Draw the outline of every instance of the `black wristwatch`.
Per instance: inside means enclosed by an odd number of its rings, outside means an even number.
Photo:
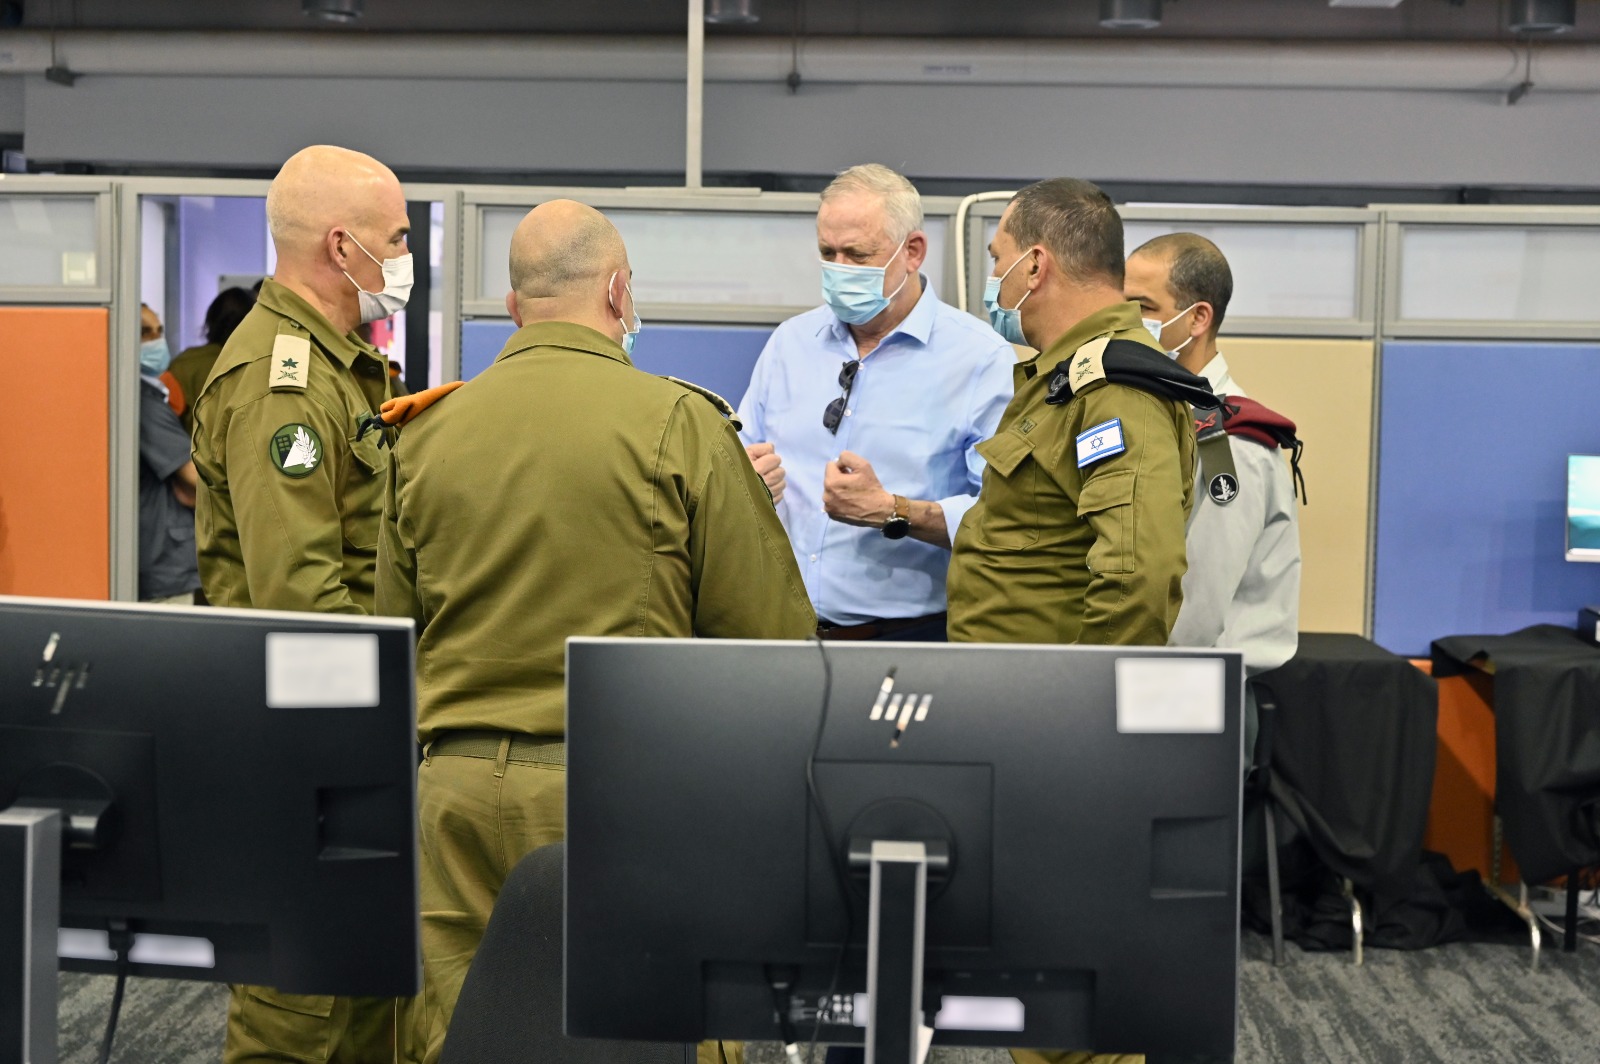
[[[910,532],[910,511],[909,502],[905,497],[898,495],[893,495],[894,504],[893,513],[882,527],[882,533],[885,538],[892,540],[904,539]]]

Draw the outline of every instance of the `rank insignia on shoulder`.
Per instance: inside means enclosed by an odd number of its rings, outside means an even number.
[[[661,375],[663,379],[678,385],[701,396],[711,403],[732,425],[735,431],[741,430],[742,426],[735,409],[728,401],[716,393],[693,383],[670,375]]]
[[[1108,335],[1095,338],[1082,346],[1067,360],[1059,364],[1049,380],[1046,403],[1052,405],[1060,405],[1069,401],[1075,393],[1093,382],[1106,379],[1106,372],[1103,361],[1106,349],[1112,338]]]
[[[281,331],[275,338],[269,368],[269,382],[272,390],[303,390],[307,387],[312,355],[309,337]]]
[[[1120,418],[1115,418],[1084,431],[1076,437],[1076,459],[1078,468],[1083,468],[1126,451],[1126,444]]]
[[[290,423],[276,430],[269,441],[268,456],[278,470],[286,476],[296,479],[307,477],[321,464],[323,457],[323,445],[316,430],[303,423]]]

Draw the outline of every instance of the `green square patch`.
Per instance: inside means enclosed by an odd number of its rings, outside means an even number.
[[[292,423],[283,426],[274,432],[269,445],[269,457],[278,470],[287,476],[298,479],[308,476],[320,465],[323,458],[323,445],[316,431],[304,423]]]

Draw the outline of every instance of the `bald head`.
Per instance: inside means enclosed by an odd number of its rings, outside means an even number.
[[[405,225],[406,207],[401,185],[390,169],[368,155],[340,147],[321,145],[305,148],[286,161],[268,190],[266,206],[270,232],[280,259],[321,254],[327,234],[336,227],[354,230],[363,244],[372,250],[371,241],[391,235],[386,230]],[[375,257],[386,257],[374,250]]]
[[[602,290],[610,273],[627,270],[627,254],[622,239],[613,224],[596,209],[570,200],[555,200],[540,205],[528,213],[514,232],[510,252],[510,279],[517,300],[566,299],[579,294],[591,295]]]

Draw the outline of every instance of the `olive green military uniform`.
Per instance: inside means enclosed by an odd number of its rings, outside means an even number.
[[[521,856],[564,837],[565,640],[570,636],[807,638],[817,624],[782,526],[720,399],[634,368],[619,344],[581,325],[545,321],[518,330],[489,369],[402,428],[392,462],[377,585],[379,612],[414,617],[418,626],[418,727],[428,755],[419,771],[424,990],[408,1026],[407,1059],[436,1061],[456,1000],[501,885]]]
[[[1189,406],[1105,379],[1100,358],[1109,339],[1125,339],[1154,347],[1141,324],[1138,304],[1123,303],[1088,316],[1045,352],[1015,368],[1016,392],[993,437],[976,448],[987,461],[980,497],[957,529],[949,575],[949,632],[951,641],[1165,646],[1178,613],[1185,568],[1185,525],[1192,503],[1196,447]],[[1052,370],[1071,355],[1072,399],[1061,405],[1046,404]]]
[[[176,400],[173,404],[177,411],[186,431],[192,434],[194,425],[194,408],[222,350],[222,344],[209,343],[186,349],[174,357],[163,377],[169,388],[169,400]]]
[[[1128,339],[1154,348],[1135,303],[1124,303],[1090,315],[1044,352],[1014,369],[1016,392],[993,438],[977,447],[988,462],[980,495],[957,532],[949,578],[951,641],[1164,646],[1181,604],[1181,581],[1186,568],[1184,537],[1192,499],[1196,449],[1189,406],[1106,380],[1099,359],[1110,339]],[[1016,1048],[1010,1053],[1016,1064],[1142,1064],[1144,1057]],[[1061,405],[1047,404],[1051,371],[1071,355],[1072,399]]]
[[[386,362],[352,335],[342,335],[303,298],[270,280],[263,285],[259,300],[223,348],[195,407],[194,461],[201,481],[197,495],[196,528],[202,583],[208,600],[215,605],[315,612],[373,613],[373,579],[386,469],[372,432],[357,442],[358,422],[389,396]],[[392,999],[289,995],[269,988],[234,986],[229,1011],[224,1064],[270,1061],[346,1064],[387,1064],[394,1055],[395,1007]]]
[[[376,432],[357,439],[360,423],[389,398],[387,364],[377,352],[351,335],[341,335],[305,300],[269,279],[257,303],[224,348],[195,409],[194,461],[201,479],[196,515],[200,570],[207,597],[214,605],[322,612],[371,613],[374,605],[373,581],[386,466]]]

